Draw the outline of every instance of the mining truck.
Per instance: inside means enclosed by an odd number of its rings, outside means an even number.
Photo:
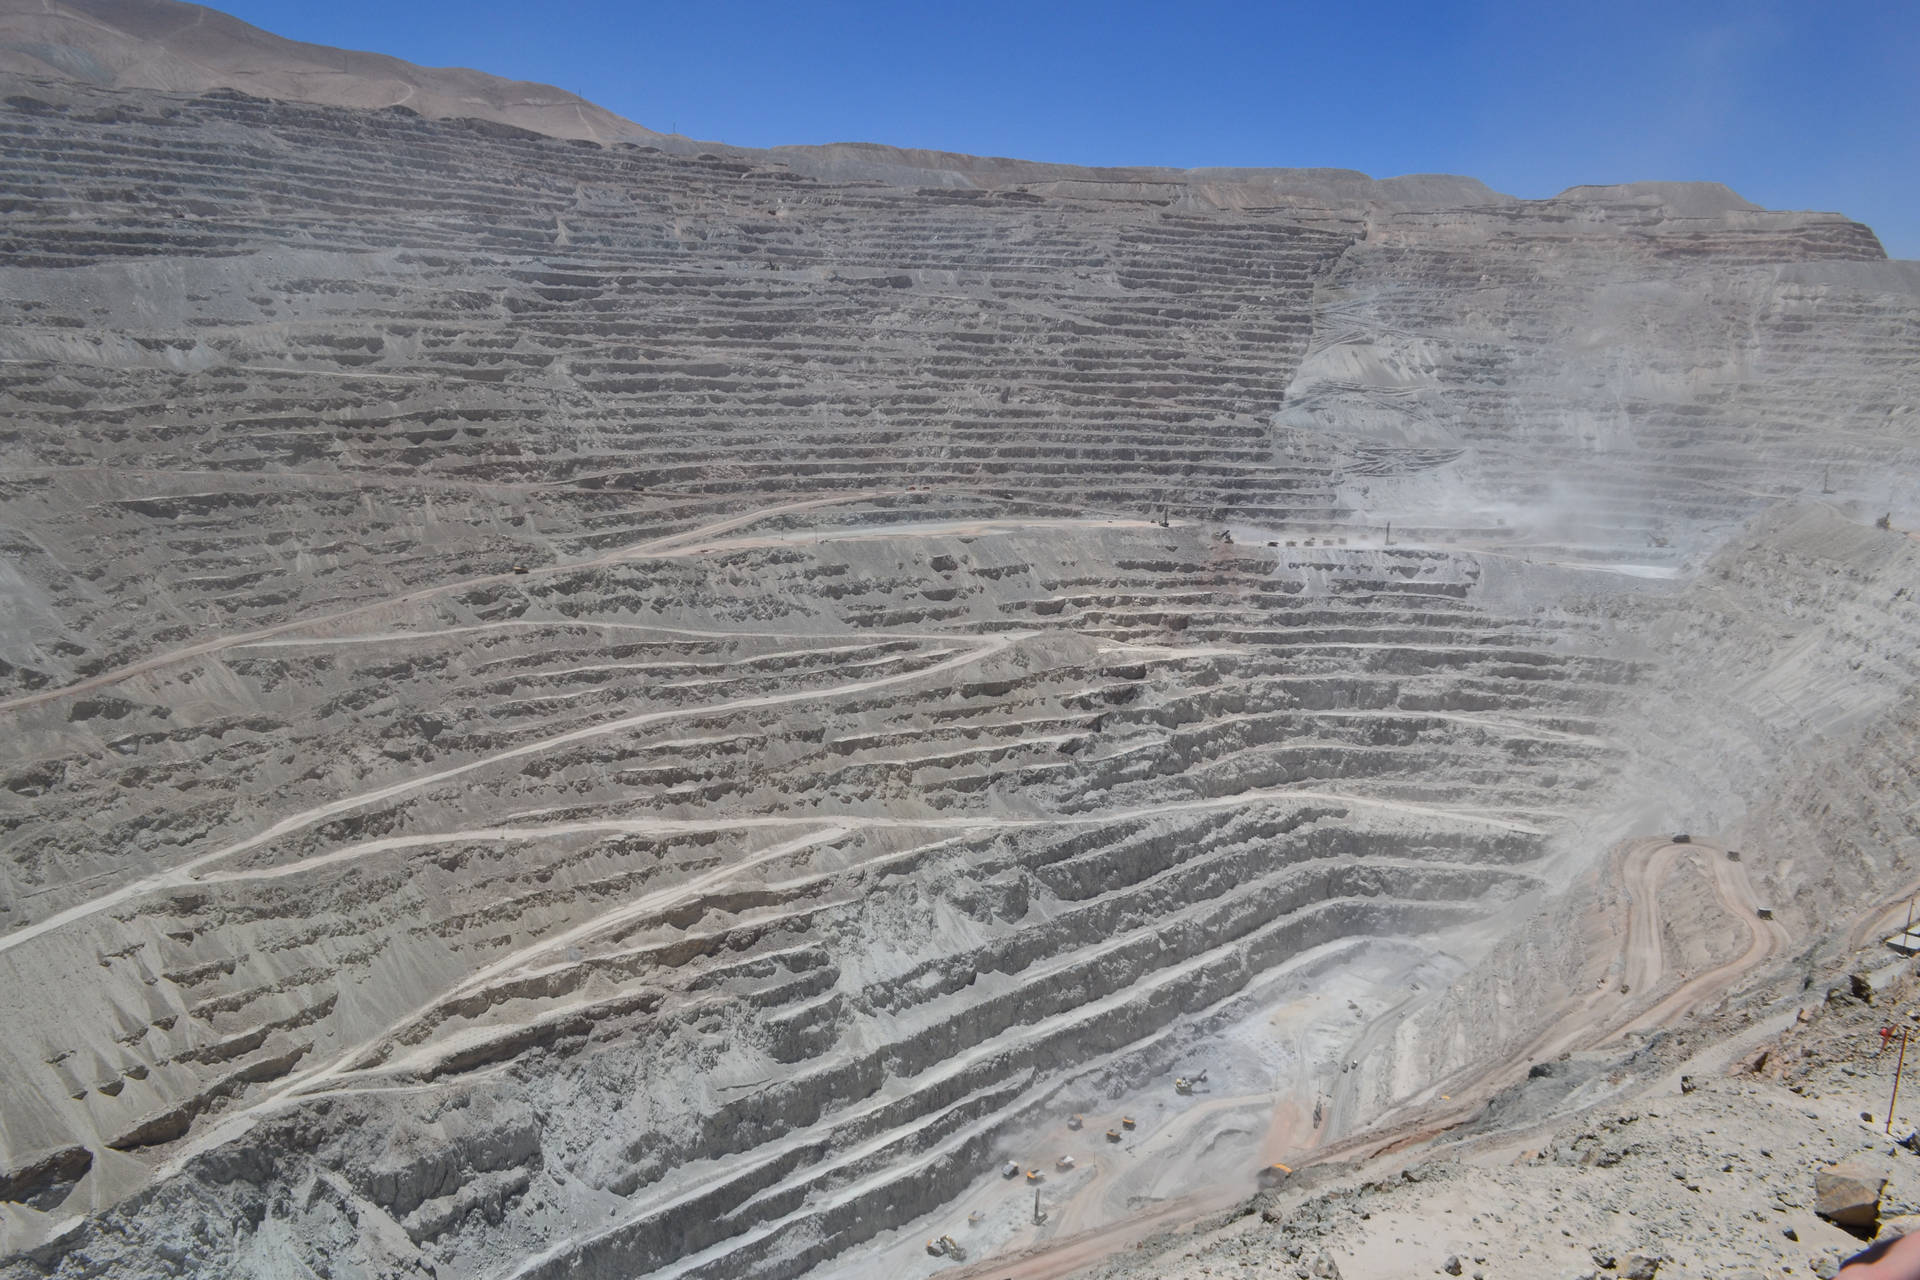
[[[1260,1190],[1269,1190],[1284,1184],[1293,1171],[1285,1164],[1276,1162],[1263,1168],[1256,1177],[1257,1184]]]

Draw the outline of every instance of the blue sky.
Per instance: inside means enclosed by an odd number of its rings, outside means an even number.
[[[1570,185],[1642,179],[1715,179],[1765,207],[1835,209],[1873,225],[1893,256],[1920,258],[1920,3],[1910,0],[1584,1],[1224,3],[1217,0],[915,3],[602,0],[329,0],[233,0],[216,6],[285,36],[557,84],[650,127],[748,146],[854,140],[1089,164],[1336,166],[1383,176],[1415,172],[1465,173],[1518,196],[1548,196]]]

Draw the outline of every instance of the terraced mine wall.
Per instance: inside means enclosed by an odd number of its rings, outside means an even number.
[[[1756,841],[1863,787],[1846,774],[1867,723],[1895,734],[1870,766],[1892,779],[1911,726],[1910,540],[1870,525],[1912,470],[1920,282],[1855,222],[1649,186],[1447,204],[1462,188],[1288,180],[901,182],[910,166],[731,152],[689,157],[384,111],[19,83],[5,102],[0,287],[0,673],[1,989],[0,1207],[9,1274],[232,1273],[779,1276],[883,1254],[1073,1110],[1101,1111],[1200,1053],[1268,1110],[1338,1087],[1334,1126],[1350,1130],[1513,1035],[1469,995],[1436,1003],[1432,1052],[1354,1058],[1355,1014],[1245,1053],[1230,1047],[1313,991],[1454,977],[1633,828],[1782,810]],[[1877,862],[1778,851],[1777,882],[1851,893],[1914,862],[1889,803]]]

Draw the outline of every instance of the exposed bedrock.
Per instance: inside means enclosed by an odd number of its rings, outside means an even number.
[[[1116,1109],[1201,1053],[1228,1063],[1194,1134],[1233,1117],[1251,1152],[1344,1075],[1320,1142],[1344,1138],[1532,1029],[1534,1008],[1585,972],[1587,939],[1521,931],[1596,885],[1620,837],[1691,825],[1733,834],[1784,928],[1820,929],[1809,893],[1845,900],[1916,872],[1914,428],[1920,397],[1920,276],[1838,215],[1771,213],[1701,188],[1597,188],[1515,202],[1463,180],[1080,171],[904,153],[676,154],[413,114],[13,80],[0,113],[0,718],[0,1275],[245,1274],[765,1277],[880,1259],[1078,1110]],[[1409,1031],[1367,1040],[1370,1017],[1419,988]],[[1076,1219],[1169,1194],[1143,1174]]]

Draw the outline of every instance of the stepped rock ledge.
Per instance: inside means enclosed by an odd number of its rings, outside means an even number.
[[[1469,178],[1314,170],[1087,168],[857,144],[750,150],[659,134],[556,89],[285,41],[210,10],[158,0],[2,0],[0,50],[0,1276],[729,1277],[1069,1274],[1155,1232],[1257,1214],[1259,1183],[1535,1124],[1653,1086],[1691,1026],[1783,1027],[1835,948],[1868,946],[1920,872],[1920,271],[1841,214],[1760,210],[1716,183],[1626,183],[1516,200]]]

